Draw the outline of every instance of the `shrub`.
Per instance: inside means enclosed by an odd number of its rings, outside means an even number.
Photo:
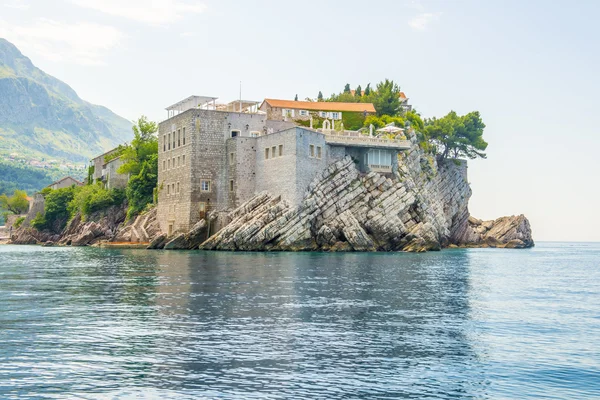
[[[68,206],[70,218],[74,217],[78,211],[84,219],[91,214],[108,208],[115,205],[123,204],[125,197],[125,191],[122,189],[105,189],[99,184],[95,184],[76,188],[74,195]]]
[[[16,219],[13,224],[14,229],[15,228],[19,228],[22,224],[26,217],[22,216],[17,218]]]

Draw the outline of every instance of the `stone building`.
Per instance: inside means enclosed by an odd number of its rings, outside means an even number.
[[[83,183],[69,176],[68,176],[56,181],[46,187],[53,189],[53,190],[70,187],[74,185],[77,186],[83,186]]]
[[[227,223],[227,213],[264,190],[279,196],[293,207],[300,204],[311,181],[329,165],[350,155],[362,172],[391,173],[398,168],[397,152],[411,148],[407,140],[395,140],[366,136],[355,131],[318,130],[296,126],[293,122],[280,118],[281,114],[266,99],[260,108],[268,104],[269,109],[241,112],[219,110],[213,97],[192,96],[185,100],[167,108],[169,118],[159,124],[159,158],[157,219],[163,232],[171,235],[176,232],[187,232],[211,210],[219,216],[210,228],[214,232]]]
[[[129,174],[121,174],[117,172],[118,168],[123,164],[123,162],[120,156],[114,158],[113,156],[120,148],[115,148],[90,160],[90,164],[93,168],[93,172],[92,177],[95,182],[102,182],[107,189],[118,188],[126,188],[129,178]]]
[[[365,116],[375,114],[376,111],[372,103],[355,103],[333,102],[319,102],[295,101],[272,99],[265,99],[259,108],[263,112],[265,112],[269,120],[279,120],[283,121],[292,120],[310,120],[312,114],[319,117],[333,121],[342,121],[344,113],[359,113]]]

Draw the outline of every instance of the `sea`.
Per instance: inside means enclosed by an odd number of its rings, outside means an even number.
[[[422,254],[392,253],[292,253],[113,250],[94,248],[0,246],[0,399],[504,399],[600,399],[600,243],[543,243],[528,250],[480,249],[454,249]]]

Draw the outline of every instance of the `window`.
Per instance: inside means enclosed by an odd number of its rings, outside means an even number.
[[[178,156],[177,161],[177,167],[179,167],[181,162],[181,158],[182,157]]]
[[[206,215],[206,203],[204,202],[200,202],[199,204],[198,202],[198,207],[199,215],[200,219],[204,219]]]
[[[167,134],[163,135],[163,151],[166,151],[167,141],[167,135],[165,135]]]
[[[315,157],[315,146],[311,144],[310,146],[309,144],[309,157]]]
[[[170,186],[171,185],[167,184],[167,195],[171,194],[170,193]]]
[[[177,146],[180,147],[181,145],[181,129],[178,130],[177,141]]]
[[[186,166],[185,165],[185,155],[183,155],[182,158],[182,165]]]
[[[175,193],[179,193],[180,191],[180,184],[181,183],[177,182],[177,192]]]
[[[202,180],[201,183],[201,191],[206,192],[210,192],[211,190],[211,182],[208,180]]]
[[[172,134],[172,148],[175,149],[176,142],[176,138],[175,133],[174,131]]]
[[[272,146],[271,150],[271,154],[272,158],[275,158],[276,156],[276,146]]]
[[[265,159],[269,159],[269,148],[265,148]]]
[[[339,119],[339,113],[337,112],[333,112],[332,115],[332,119],[336,120]]]
[[[320,159],[322,158],[322,148],[321,146],[317,146],[317,151],[316,156],[319,160]]]
[[[234,180],[230,180],[229,183],[229,191],[232,192],[234,191]]]
[[[260,136],[260,132],[256,131],[252,131],[251,133],[250,131],[250,137],[258,137]]]
[[[231,133],[231,138],[232,138],[236,137],[240,135],[241,131],[237,130],[232,130]]]
[[[283,145],[279,145],[279,157],[282,157],[283,155]]]
[[[175,157],[173,157],[172,160],[172,168],[175,168]]]
[[[308,111],[306,110],[300,110],[299,113],[300,116],[308,116]]]
[[[185,145],[186,143],[185,128],[184,126],[182,129],[183,134],[182,135],[182,145]]]
[[[367,158],[367,165],[384,166],[392,166],[392,153],[388,150],[372,149],[366,154]]]
[[[169,132],[168,137],[168,150],[172,149],[171,148],[171,135]]]
[[[229,154],[229,165],[234,165],[235,155],[236,154],[232,152],[230,153]]]
[[[167,170],[166,169],[166,162],[167,161],[163,160],[163,171]]]
[[[319,116],[323,118],[327,118],[327,112],[320,111],[319,114]]]
[[[174,195],[175,193],[175,183],[173,183],[172,186],[171,190]]]
[[[282,111],[282,115],[285,117],[294,117],[294,110],[290,109],[283,109]]]
[[[168,169],[171,169],[171,161],[169,158],[168,163]]]

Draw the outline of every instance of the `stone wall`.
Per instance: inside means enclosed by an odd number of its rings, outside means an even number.
[[[159,190],[157,216],[161,229],[164,233],[186,232],[201,219],[206,211],[227,209],[230,204],[229,179],[236,181],[235,170],[228,168],[229,152],[227,148],[228,140],[235,129],[238,138],[249,138],[252,132],[264,132],[265,116],[261,114],[253,114],[191,109],[159,123],[159,169],[158,184]],[[209,182],[210,190],[203,190],[202,181]],[[183,128],[187,139],[183,142]],[[175,133],[175,146],[172,138]]]
[[[129,174],[121,174],[117,172],[119,167],[121,167],[124,163],[120,156],[108,162],[104,167],[105,169],[105,178],[106,176],[105,184],[107,189],[111,189],[120,188],[122,189],[126,187],[129,179]]]

